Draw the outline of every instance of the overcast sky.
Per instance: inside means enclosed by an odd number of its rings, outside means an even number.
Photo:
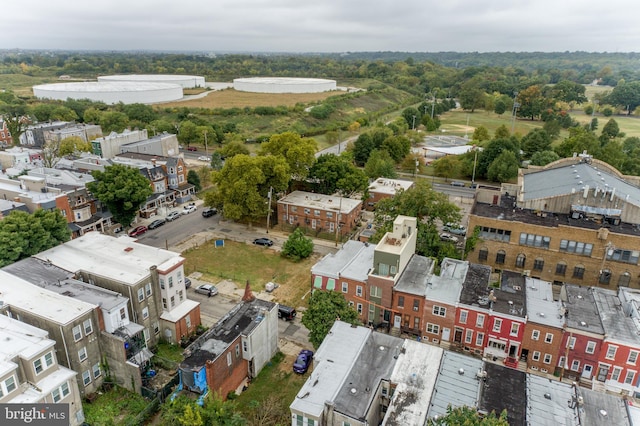
[[[394,0],[81,0],[5,0],[1,6],[0,48],[87,50],[151,50],[231,52],[323,52],[378,51],[433,52],[441,51],[478,52],[512,51],[543,51],[636,52],[640,50],[639,2],[631,0]]]

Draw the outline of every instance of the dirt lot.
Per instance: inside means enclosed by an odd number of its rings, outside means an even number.
[[[188,101],[161,104],[163,108],[168,107],[220,108],[268,106],[293,106],[299,103],[305,104],[326,99],[328,97],[344,93],[339,91],[316,93],[288,94],[254,93],[236,91],[232,88],[219,91],[212,91],[206,96]]]

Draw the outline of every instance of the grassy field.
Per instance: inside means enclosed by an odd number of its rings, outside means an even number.
[[[237,108],[264,106],[294,106],[299,103],[305,104],[323,100],[331,96],[343,93],[334,91],[330,92],[293,94],[289,93],[283,94],[253,93],[237,91],[233,89],[226,89],[219,91],[210,91],[208,95],[201,98],[187,101],[167,103],[162,104],[163,107],[217,108],[228,108],[239,107]]]
[[[83,404],[83,408],[87,423],[93,426],[120,425],[131,424],[149,403],[141,395],[131,392],[115,385],[112,389],[104,393],[92,403]]]
[[[310,268],[319,259],[316,255],[297,263],[280,256],[273,250],[251,245],[229,241],[225,241],[225,247],[215,249],[212,241],[199,247],[182,253],[186,259],[184,271],[188,274],[197,271],[203,274],[203,278],[208,281],[216,282],[222,279],[229,279],[235,281],[242,289],[248,280],[253,291],[262,291],[266,282],[273,281],[281,286],[275,294],[278,298],[278,302],[295,306],[300,306],[302,297],[310,288]]]

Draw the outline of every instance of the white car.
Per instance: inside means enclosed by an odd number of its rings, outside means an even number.
[[[183,215],[190,214],[188,213],[194,212],[198,209],[197,208],[195,204],[184,205],[182,212]]]
[[[210,162],[211,160],[211,158],[206,156],[202,156],[198,157],[198,160],[201,161]]]
[[[459,239],[455,236],[451,234],[444,232],[440,234],[440,240],[443,241],[447,242],[458,243]]]

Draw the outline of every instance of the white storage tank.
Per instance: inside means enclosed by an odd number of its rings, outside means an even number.
[[[310,78],[264,77],[257,77],[255,78],[240,78],[234,79],[233,84],[235,90],[246,92],[265,93],[317,93],[336,90],[336,80]]]
[[[144,74],[134,74],[124,75],[118,75],[98,76],[98,82],[137,82],[160,83],[178,84],[183,88],[190,88],[205,87],[205,78],[201,76],[185,75]]]
[[[174,101],[183,98],[182,86],[177,84],[138,82],[77,82],[73,83],[58,83],[33,86],[34,95],[40,99],[65,100],[69,98],[78,100],[87,99],[108,104],[114,104],[122,102],[123,104],[144,103],[144,104]]]

